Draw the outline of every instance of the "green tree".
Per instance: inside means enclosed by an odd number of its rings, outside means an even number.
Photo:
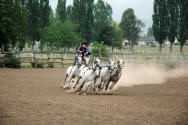
[[[187,22],[188,18],[188,8],[187,10],[188,6],[188,1],[185,1],[184,5],[185,3],[185,6],[184,11],[185,9],[184,13],[185,11],[185,17],[186,23],[185,21],[186,25],[187,37],[188,40],[188,20]]]
[[[116,22],[114,22],[116,21],[112,22],[112,46],[111,44],[112,48],[112,52],[113,52],[113,48],[115,47],[120,48],[122,48],[122,43],[124,39],[123,35],[123,31],[122,30]]]
[[[49,25],[49,16],[52,10],[50,6],[49,5],[49,0],[40,0],[40,19],[41,17],[40,22],[40,28],[44,28],[44,27]]]
[[[98,43],[99,42],[95,42],[94,41],[93,46],[91,50],[93,56],[96,57],[109,57],[109,55],[108,46],[103,44],[105,43],[104,42]]]
[[[21,49],[24,47],[27,37],[25,31],[25,29],[27,25],[27,18],[29,13],[27,9],[23,6],[22,5],[20,0],[15,0],[17,1],[11,0],[3,0],[5,1],[1,1],[0,6],[0,45],[2,49],[0,50],[5,51],[9,51],[10,46],[11,47],[13,48],[16,46]]]
[[[102,33],[105,29],[106,27],[107,29],[110,24],[111,26],[112,20],[112,10],[111,6],[107,3],[105,4],[103,0],[98,0],[94,7],[94,37],[93,39],[97,41],[100,41],[101,37],[100,39],[101,35],[103,38]]]
[[[56,19],[55,20],[55,15],[51,9],[49,17],[49,25],[51,25],[55,23]]]
[[[166,39],[168,34],[168,20],[167,22],[168,16],[167,9],[166,0],[155,0],[154,3],[154,7],[153,22],[153,33],[156,40],[158,41],[159,45],[159,50],[161,54],[162,49],[162,45]]]
[[[26,0],[21,0],[21,5],[24,6],[26,5]]]
[[[67,6],[67,20],[72,20],[72,8],[73,10],[72,5],[68,5],[70,6]]]
[[[168,17],[167,22],[168,20],[168,26],[167,24],[168,28],[168,39],[170,42],[170,53],[172,53],[172,47],[175,41],[177,33],[177,29],[178,23],[177,25],[178,21],[177,22],[178,18],[178,11],[177,0],[167,0],[167,5]]]
[[[125,38],[129,41],[130,45],[130,48],[134,53],[133,48],[139,38],[139,33],[141,32],[141,28],[145,26],[144,25],[141,20],[137,19],[137,18],[134,13],[134,10],[130,8],[125,11],[124,12],[121,20],[120,27],[122,28],[124,35]]]
[[[112,46],[112,41],[113,29],[112,25],[107,25],[107,26],[103,28],[99,36],[99,44],[102,40],[103,41],[105,45]]]
[[[188,20],[187,22],[188,16],[188,11],[187,9],[188,5],[188,1],[184,0],[177,0],[178,2],[178,9],[179,7],[178,11],[179,9],[178,14],[178,25],[177,38],[180,44],[180,52],[183,53],[183,47],[185,43],[188,38]]]
[[[27,33],[29,37],[31,45],[32,45],[32,51],[34,46],[37,40],[38,42],[40,39],[40,30],[45,27],[49,25],[49,17],[51,10],[50,6],[49,5],[49,0],[27,0],[27,1],[26,5],[30,13],[29,18],[27,30]]]
[[[149,27],[148,30],[147,35],[148,37],[153,36],[153,31],[152,27]]]
[[[45,28],[41,31],[41,49],[43,49],[46,45],[49,49],[50,48],[51,51],[55,49],[55,50],[62,49],[60,48],[68,49],[77,45],[81,40],[79,33],[77,33],[78,25],[77,25],[70,21],[66,21],[62,23],[61,21],[58,22],[53,24]]]
[[[122,46],[122,42],[124,38],[123,37],[123,32],[121,28],[120,28],[116,22],[111,23],[113,24],[107,26],[104,28],[103,29],[101,32],[100,36],[98,37],[100,38],[99,41],[100,44],[102,40],[103,41],[105,45],[111,46],[112,48],[112,53],[114,48],[114,47],[121,48]]]
[[[58,0],[57,8],[56,11],[59,15],[60,16],[60,20],[63,22],[67,20],[67,15],[66,4],[66,0]]]
[[[92,36],[93,20],[93,14],[94,0],[73,0],[72,16],[72,20],[78,24],[79,24],[79,29],[77,30],[81,33],[83,40],[84,38],[87,42],[91,41]]]
[[[41,24],[40,19],[40,5],[38,0],[28,0],[26,5],[28,10],[29,10],[30,13],[29,18],[27,30],[27,33],[29,37],[31,45],[32,45],[32,50],[33,50],[35,43],[35,42],[40,40],[40,38],[39,29]]]

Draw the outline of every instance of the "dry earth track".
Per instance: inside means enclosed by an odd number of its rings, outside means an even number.
[[[166,84],[158,85],[144,85],[124,88],[120,88],[112,93],[114,95],[100,95],[80,96],[73,93],[68,93],[63,89],[59,88],[59,83],[63,80],[65,69],[0,69],[0,125],[100,125],[171,125],[188,125],[188,75],[186,77],[174,79],[169,79]]]

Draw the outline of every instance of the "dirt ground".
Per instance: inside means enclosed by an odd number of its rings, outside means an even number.
[[[113,92],[113,95],[94,95],[82,96],[67,92],[63,89],[59,88],[59,84],[63,81],[65,69],[0,69],[0,125],[188,125],[188,76],[183,78],[169,79],[166,84],[158,85],[144,85],[120,88]]]

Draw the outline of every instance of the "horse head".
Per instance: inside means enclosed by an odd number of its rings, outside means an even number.
[[[77,65],[81,65],[82,63],[82,55],[80,54],[79,53],[77,57],[78,57]]]
[[[90,62],[90,57],[85,57],[85,65],[88,66]]]
[[[101,62],[98,58],[94,58],[94,60],[92,68],[95,70],[98,68],[96,67],[101,67]]]
[[[109,62],[108,66],[109,66],[110,69],[114,69],[115,65],[115,62],[114,61],[110,59]]]
[[[120,58],[117,62],[118,69],[119,68],[121,68],[122,70],[124,63],[125,62],[121,59]]]

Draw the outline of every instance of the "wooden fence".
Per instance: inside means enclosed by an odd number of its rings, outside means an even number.
[[[14,53],[18,59],[19,59],[22,64],[30,64],[30,65],[34,64],[33,68],[34,67],[37,67],[37,65],[42,64],[47,65],[50,69],[50,65],[53,64],[58,64],[62,65],[63,68],[66,65],[72,65],[74,62],[74,54],[72,53],[41,53],[25,52],[21,52],[19,53]],[[1,64],[3,68],[5,63],[5,59],[4,56],[8,53],[0,53],[0,64]],[[8,60],[7,57],[6,60]]]
[[[133,55],[129,52],[117,53],[110,53],[110,56],[107,58],[98,55],[103,55],[101,54],[93,55],[95,56],[99,56],[99,57],[102,61],[104,65],[108,62],[108,59],[112,59],[116,61],[119,59],[123,59],[126,63],[130,63],[149,64],[165,64],[172,63],[176,65],[184,64],[188,64],[188,55],[182,56],[174,54],[174,55],[169,56],[165,55],[161,56],[157,55],[150,55],[150,53],[146,53],[145,51],[137,51],[135,55]],[[15,54],[20,60],[22,64],[24,64],[35,65],[32,67],[37,67],[38,64],[43,64],[48,66],[46,67],[50,67],[52,63],[53,64],[58,64],[62,66],[63,67],[66,65],[71,65],[74,63],[75,53],[69,52],[71,53],[41,53],[25,52],[21,52],[19,53],[15,53]],[[4,59],[4,55],[7,53],[0,53],[0,63],[3,67],[4,65],[5,61]],[[142,54],[145,53],[144,55]]]

